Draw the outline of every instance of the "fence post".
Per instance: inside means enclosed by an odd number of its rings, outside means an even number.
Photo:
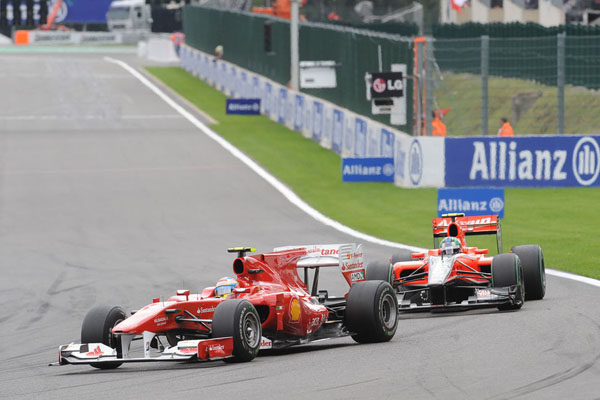
[[[483,35],[481,38],[481,77],[482,81],[481,104],[481,111],[482,133],[484,136],[489,134],[488,127],[488,86],[489,64],[489,36]]]
[[[416,75],[417,80],[416,97],[415,96],[416,104],[415,110],[416,114],[416,135],[420,136],[424,133],[422,132],[423,120],[423,109],[422,111],[423,100],[422,96],[423,92],[423,53],[424,41],[416,41],[416,52],[417,56]]]
[[[298,26],[299,14],[299,0],[292,0],[291,3],[290,35],[290,64],[291,69],[290,74],[290,81],[292,89],[299,92],[299,30]]]
[[[433,65],[434,61],[433,42],[432,38],[427,38],[425,42],[425,80],[425,88],[426,92],[425,99],[425,108],[424,112],[425,128],[425,135],[430,136],[432,135],[432,116],[434,99],[433,96],[434,88]]]
[[[565,130],[564,109],[565,109],[564,100],[565,72],[565,47],[566,32],[557,34],[557,134],[564,134]]]

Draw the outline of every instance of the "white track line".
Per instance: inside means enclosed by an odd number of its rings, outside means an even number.
[[[421,248],[381,239],[355,230],[325,216],[302,200],[296,194],[241,151],[209,128],[169,97],[141,73],[123,61],[108,57],[103,57],[107,61],[119,65],[131,74],[201,131],[216,142],[251,169],[283,195],[286,199],[316,220],[341,232],[378,245],[411,250],[420,252],[426,250]],[[548,274],[589,284],[600,288],[600,281],[590,278],[551,269],[546,269]]]

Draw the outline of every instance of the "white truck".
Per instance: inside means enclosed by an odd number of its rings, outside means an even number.
[[[125,34],[136,34],[142,36],[146,36],[150,33],[152,22],[150,5],[146,4],[144,0],[116,0],[112,2],[106,15],[108,29],[113,32],[121,32]]]

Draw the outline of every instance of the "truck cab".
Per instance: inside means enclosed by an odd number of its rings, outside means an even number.
[[[106,17],[108,29],[113,32],[150,32],[152,22],[150,5],[145,4],[145,0],[114,0],[111,4],[107,13]]]

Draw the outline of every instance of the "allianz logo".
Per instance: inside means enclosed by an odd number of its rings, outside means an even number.
[[[343,169],[343,175],[351,175],[374,176],[379,176],[384,175],[388,177],[394,175],[394,167],[392,163],[387,163],[382,166],[367,166],[359,164],[353,165],[345,165]]]
[[[256,111],[260,108],[257,102],[251,103],[235,103],[231,102],[233,103],[229,103],[229,110],[232,111]]]
[[[547,149],[519,149],[516,141],[507,142],[503,141],[488,141],[486,149],[486,142],[480,141],[473,141],[474,150],[469,175],[469,180],[532,181],[563,181],[568,179],[568,172],[570,167],[574,177],[580,185],[587,186],[595,182],[600,172],[600,147],[593,137],[582,137],[575,145],[571,156],[572,164],[567,166],[568,150],[564,149],[551,150]]]

